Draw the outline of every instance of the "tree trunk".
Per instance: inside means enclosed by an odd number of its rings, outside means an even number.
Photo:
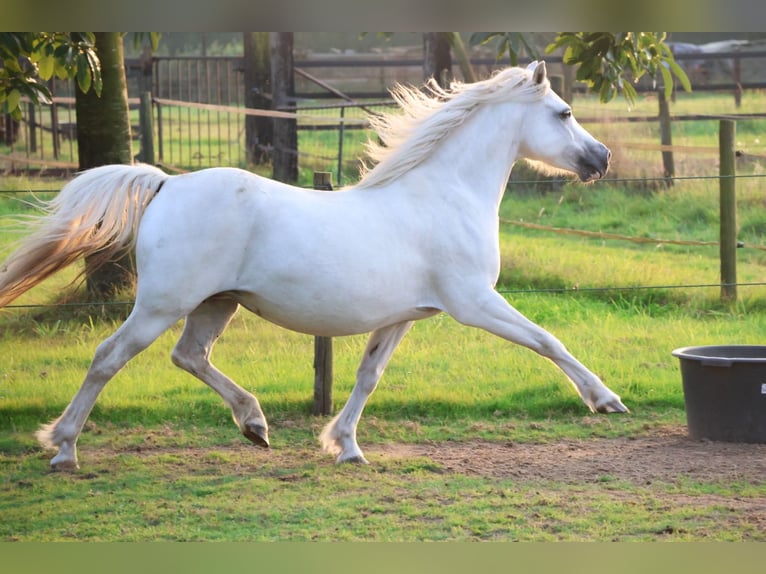
[[[103,84],[102,92],[100,97],[92,90],[85,94],[77,89],[76,96],[77,134],[79,165],[81,170],[108,164],[131,164],[133,156],[129,118],[122,38],[119,32],[95,33],[95,48],[100,60]],[[110,262],[97,269],[93,269],[92,258],[86,258],[86,283],[89,293],[97,299],[103,300],[113,297],[117,291],[133,284],[134,266],[131,255],[126,255],[115,261]]]
[[[477,79],[470,60],[470,56],[466,49],[459,32],[446,32],[445,35],[454,54],[457,61],[463,77],[463,81],[467,83],[473,83],[477,81]]]
[[[244,65],[245,105],[248,108],[268,110],[271,108],[271,60],[269,32],[244,32]],[[270,150],[273,144],[273,122],[271,118],[255,116],[246,116],[245,123],[247,159],[250,164],[263,164],[268,162],[270,158]]]
[[[424,58],[423,65],[424,79],[434,78],[441,87],[448,87],[453,78],[452,71],[451,53],[448,33],[440,32],[423,33]]]
[[[293,62],[293,33],[278,33],[270,32],[271,58],[272,109],[277,110],[293,109],[295,92]],[[297,122],[293,119],[273,119],[273,130],[273,178],[281,182],[293,183],[297,181],[298,173],[297,154],[298,150],[297,131]]]

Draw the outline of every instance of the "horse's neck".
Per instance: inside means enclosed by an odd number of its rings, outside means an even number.
[[[431,178],[442,181],[446,179],[455,184],[462,184],[468,194],[472,194],[478,201],[491,203],[496,206],[501,198],[519,148],[518,130],[521,123],[519,106],[506,106],[486,106],[477,110],[452,134],[438,145],[430,157],[413,171],[412,176],[419,177],[423,174],[431,174]]]

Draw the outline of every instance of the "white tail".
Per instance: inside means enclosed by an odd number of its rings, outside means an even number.
[[[119,251],[132,246],[140,220],[147,206],[169,176],[159,169],[148,165],[108,165],[84,171],[66,185],[54,199],[44,205],[45,214],[24,222],[34,231],[21,241],[17,248],[0,267],[0,308],[6,305],[48,277],[72,263],[79,257],[98,253],[98,261],[105,262],[113,258]]]

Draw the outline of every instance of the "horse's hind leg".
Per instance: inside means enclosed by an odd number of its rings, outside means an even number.
[[[44,426],[35,434],[43,447],[58,448],[58,452],[49,463],[54,470],[69,470],[78,468],[76,443],[83,426],[104,386],[129,360],[148,346],[179,318],[165,315],[160,312],[149,312],[136,307],[123,325],[111,336],[99,345],[82,385],[71,402],[59,418]]]
[[[337,462],[347,462],[368,463],[357,443],[356,432],[358,423],[367,400],[376,387],[396,347],[412,326],[413,322],[404,322],[376,330],[372,334],[365,350],[363,359],[357,371],[357,381],[348,400],[341,411],[325,428],[319,438],[324,450],[337,456]]]
[[[268,426],[257,399],[216,369],[210,362],[210,354],[214,344],[226,327],[238,308],[237,302],[227,297],[216,297],[205,301],[187,316],[183,333],[172,353],[172,360],[176,365],[194,375],[217,392],[231,409],[234,419],[244,436],[259,446],[269,447]]]

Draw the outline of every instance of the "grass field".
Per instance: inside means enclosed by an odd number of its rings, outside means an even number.
[[[220,341],[212,357],[222,370],[257,395],[271,424],[272,451],[249,448],[216,394],[170,364],[169,353],[180,332],[180,323],[127,366],[104,390],[79,442],[82,470],[73,474],[48,474],[49,452],[42,451],[33,439],[34,428],[59,414],[78,388],[96,345],[115,329],[127,308],[13,308],[0,311],[0,534],[1,540],[535,540],[766,540],[766,483],[762,478],[762,456],[726,450],[722,456],[738,471],[699,475],[700,461],[673,468],[657,479],[610,470],[610,460],[641,456],[628,445],[670,440],[675,453],[699,453],[711,462],[723,447],[684,442],[685,416],[678,362],[669,353],[679,346],[713,344],[764,344],[766,323],[766,251],[749,247],[737,251],[740,282],[760,284],[741,288],[737,304],[721,303],[718,287],[672,287],[718,283],[718,249],[710,246],[646,245],[533,231],[501,224],[502,273],[498,287],[521,312],[559,337],[581,361],[598,373],[632,410],[625,416],[591,416],[558,369],[531,352],[441,316],[419,323],[399,348],[361,420],[358,440],[372,462],[369,467],[337,466],[319,451],[316,437],[327,419],[311,416],[313,342],[310,337],[287,332],[241,311]],[[503,219],[653,238],[717,241],[717,181],[693,180],[656,190],[617,184],[510,187],[500,211]],[[559,449],[585,457],[585,472],[577,478],[528,476],[512,465],[528,448]],[[766,245],[761,178],[738,181],[740,238],[748,246]],[[366,337],[336,339],[335,410],[349,394]],[[73,270],[47,282],[18,300],[19,304],[54,303],[65,298]],[[0,197],[0,253],[15,237],[3,224],[22,207],[12,196]],[[49,182],[3,179],[6,189],[56,187]],[[423,450],[451,452],[461,448],[458,463]],[[489,446],[502,460],[479,458]],[[696,132],[694,145],[715,145]],[[697,176],[715,171],[706,165],[695,167]],[[757,175],[764,169],[757,161],[746,173]],[[514,471],[490,470],[500,461]],[[758,134],[742,131],[753,147]]]

